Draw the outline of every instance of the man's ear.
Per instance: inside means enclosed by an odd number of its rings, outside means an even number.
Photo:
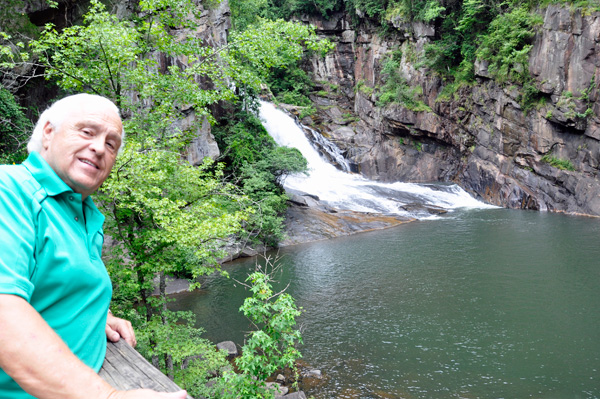
[[[47,121],[44,126],[42,132],[42,151],[43,151],[47,150],[53,137],[55,130],[53,125],[48,121]]]

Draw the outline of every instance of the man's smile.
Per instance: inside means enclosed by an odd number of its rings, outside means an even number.
[[[95,169],[99,169],[99,168],[96,164],[91,161],[87,159],[80,158],[79,161],[86,164],[91,166],[95,168]]]

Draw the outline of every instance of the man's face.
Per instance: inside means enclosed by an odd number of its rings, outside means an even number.
[[[115,162],[118,150],[121,144],[122,123],[119,116],[113,111],[109,109],[94,108],[83,104],[68,115],[57,130],[48,122],[44,127],[41,155],[68,186],[85,198],[94,192],[107,178]]]

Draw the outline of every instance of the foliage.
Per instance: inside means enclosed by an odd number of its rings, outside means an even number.
[[[226,351],[217,351],[213,343],[201,337],[204,330],[192,327],[195,317],[191,312],[177,312],[165,311],[162,316],[168,320],[166,324],[161,317],[155,316],[141,328],[139,328],[137,337],[140,344],[136,349],[149,358],[155,355],[159,355],[160,365],[163,370],[167,370],[166,363],[171,361],[173,366],[171,376],[178,385],[186,388],[192,397],[201,397],[206,391],[205,384],[213,378],[215,373],[228,367]],[[157,343],[152,347],[143,344],[153,340]],[[170,358],[162,355],[166,353],[172,354]]]
[[[367,85],[365,81],[361,79],[357,83],[355,87],[356,90],[370,98],[374,91],[374,89],[373,88]]]
[[[320,40],[314,31],[314,27],[281,20],[272,21],[263,19],[258,25],[253,25],[242,32],[234,32],[230,35],[228,51],[221,55],[225,60],[235,79],[242,89],[249,87],[258,90],[272,68],[285,68],[300,59],[303,55],[306,49],[323,55],[332,49],[334,45],[328,41]]]
[[[575,171],[575,168],[573,164],[570,160],[560,159],[554,156],[553,156],[546,154],[541,159],[541,161],[549,164],[552,166],[561,170]]]
[[[236,373],[226,370],[220,379],[216,380],[214,384],[207,391],[206,397],[217,399],[274,399],[274,391],[268,389],[264,381],[255,379],[247,373]]]
[[[392,55],[384,62],[382,70],[382,79],[384,83],[378,95],[377,106],[384,106],[393,102],[397,102],[406,108],[415,111],[422,111],[429,110],[428,106],[422,102],[419,98],[422,92],[420,87],[411,87],[401,73],[399,67],[399,61]]]
[[[252,25],[258,23],[260,18],[277,19],[275,18],[268,18],[273,16],[269,11],[269,1],[265,0],[230,0],[229,4],[231,12],[231,20],[233,29],[237,31],[243,31]]]
[[[302,342],[300,333],[296,328],[296,319],[301,313],[301,309],[297,308],[292,297],[284,292],[274,293],[272,285],[273,276],[259,269],[249,275],[246,281],[253,295],[245,299],[240,309],[253,325],[254,329],[247,338],[242,355],[236,359],[236,364],[241,371],[262,380],[267,378],[277,371],[286,368],[294,368],[295,361],[302,356],[295,346]]]
[[[340,0],[274,0],[273,3],[275,8],[279,10],[283,10],[282,17],[287,19],[294,15],[304,14],[319,15],[326,18],[332,14],[332,13],[343,9],[344,2]]]
[[[287,104],[302,106],[310,106],[312,103],[308,96],[313,88],[313,83],[311,78],[304,70],[300,68],[297,62],[293,62],[281,68],[273,68],[267,76],[266,81],[271,91],[278,101]]]
[[[518,99],[517,99],[522,108],[523,112],[526,114],[531,109],[540,105],[545,101],[545,97],[543,95],[537,87],[534,80],[529,76],[527,76],[525,81],[522,85]]]
[[[461,46],[462,40],[460,34],[454,29],[456,16],[450,15],[442,21],[440,29],[442,33],[440,39],[432,42],[425,45],[423,58],[420,63],[436,72],[442,76],[451,75],[455,70],[461,61]]]
[[[431,22],[444,15],[447,6],[446,2],[441,3],[436,0],[397,0],[389,3],[385,16],[386,19],[391,19],[395,17],[400,17],[410,21],[418,21]]]
[[[6,89],[0,87],[0,163],[21,163],[26,157],[26,143],[32,129],[32,124],[26,117],[22,109],[17,103],[13,95]]]
[[[240,285],[244,286],[252,292],[251,296],[246,298],[240,309],[251,322],[253,330],[248,333],[248,337],[242,349],[242,355],[234,361],[239,372],[235,374],[232,370],[220,369],[221,378],[215,379],[210,386],[205,386],[202,392],[202,396],[218,399],[240,399],[273,398],[275,393],[266,387],[265,380],[273,375],[286,369],[296,370],[296,361],[302,356],[295,346],[302,343],[301,334],[296,328],[296,318],[301,314],[302,309],[297,308],[292,297],[283,290],[277,293],[273,292],[274,275],[280,267],[267,257],[265,267],[257,266],[255,271],[250,274],[245,282],[237,281]]]
[[[268,245],[275,245],[283,236],[283,214],[287,206],[287,197],[282,188],[283,179],[289,174],[306,171],[307,162],[296,149],[278,147],[272,138],[268,134],[256,116],[250,112],[240,111],[234,117],[222,122],[215,130],[215,137],[223,153],[223,158],[228,165],[227,172],[238,177],[243,191],[250,197],[256,210],[255,214],[251,215],[245,225],[246,237],[253,241],[259,241]]]
[[[113,237],[122,242],[131,260],[143,300],[148,297],[147,292],[154,273],[159,272],[171,275],[184,269],[194,277],[212,272],[217,263],[216,259],[222,255],[222,243],[228,236],[237,232],[249,212],[245,205],[245,198],[236,195],[234,187],[222,181],[222,167],[208,159],[199,167],[194,167],[182,160],[177,152],[155,148],[145,153],[141,144],[131,143],[122,153],[115,166],[115,171],[105,183],[98,197],[106,213],[112,216],[107,222],[107,229]],[[116,265],[112,272],[119,274],[118,267],[123,265]],[[120,256],[117,261],[122,262]]]
[[[489,62],[488,70],[495,79],[500,82],[510,81],[523,83],[529,78],[528,63],[528,58],[531,47],[530,43],[536,33],[534,28],[542,22],[541,16],[530,12],[523,7],[517,7],[507,13],[500,15],[493,20],[476,53],[478,57]]]
[[[353,0],[352,3],[355,9],[359,10],[365,14],[370,17],[377,17],[385,12],[386,8],[387,8],[388,0]]]

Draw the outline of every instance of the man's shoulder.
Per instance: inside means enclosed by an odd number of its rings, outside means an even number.
[[[24,197],[29,197],[34,196],[41,187],[40,185],[27,168],[22,164],[18,165],[0,165],[0,190],[5,191],[11,191],[13,194]]]

